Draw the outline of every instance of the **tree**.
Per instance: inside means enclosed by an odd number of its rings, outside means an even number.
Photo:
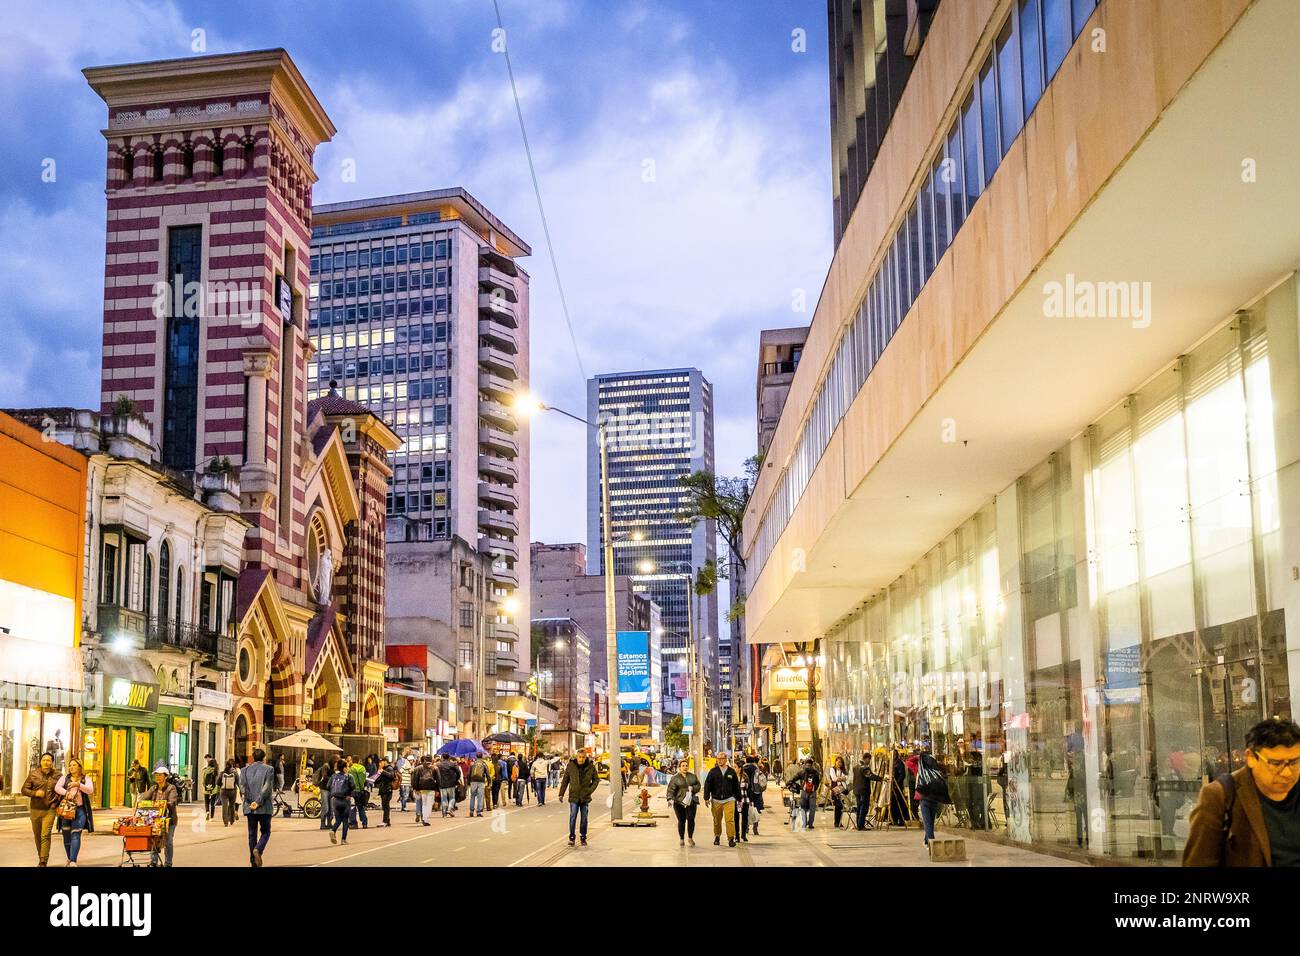
[[[683,733],[683,718],[680,714],[670,719],[664,727],[664,744],[667,749],[671,750],[690,751],[690,737]]]
[[[746,511],[761,464],[761,456],[753,456],[745,462],[745,475],[741,477],[720,477],[708,471],[698,471],[678,479],[688,492],[685,506],[680,515],[682,519],[695,523],[699,521],[711,521],[726,545],[722,567],[714,567],[712,581],[715,588],[717,580],[732,577],[739,581],[739,591],[728,616],[734,621],[743,616],[745,561],[743,551],[743,526]],[[731,574],[729,567],[734,562],[740,575]],[[701,592],[697,586],[697,594],[711,593],[713,587]]]
[[[819,638],[811,642],[803,642],[799,647],[807,669],[808,703],[812,757],[818,767],[824,769],[822,745],[817,718],[818,702],[817,679],[818,679],[817,664],[821,651],[821,639]]]

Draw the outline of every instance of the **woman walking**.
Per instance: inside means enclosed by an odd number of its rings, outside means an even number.
[[[239,793],[238,785],[239,777],[234,758],[226,760],[225,768],[219,777],[220,795],[222,804],[223,826],[231,826],[236,822]]]
[[[203,771],[202,780],[206,818],[211,819],[215,818],[216,805],[219,799],[218,778],[220,774],[219,768],[214,757],[208,756],[206,765]]]
[[[328,798],[331,802],[333,821],[330,831],[330,843],[338,843],[337,831],[341,823],[343,829],[342,844],[346,845],[349,825],[348,820],[350,813],[350,799],[354,790],[352,775],[348,773],[347,765],[343,759],[336,761],[334,767],[335,771],[328,784]]]
[[[93,832],[93,813],[89,799],[94,795],[93,783],[84,776],[81,762],[76,758],[69,758],[66,772],[55,785],[55,792],[60,798],[56,811],[58,817],[57,829],[61,832],[68,866],[76,867],[83,832]]]
[[[695,826],[695,819],[702,785],[698,777],[688,770],[685,761],[680,761],[676,772],[669,780],[666,793],[666,799],[672,806],[677,819],[680,846],[686,846],[688,839],[690,846],[696,846],[693,837]]]
[[[828,771],[827,778],[829,789],[829,794],[834,810],[834,828],[838,829],[845,828],[842,822],[844,807],[844,797],[848,781],[848,777],[842,755],[836,754]]]

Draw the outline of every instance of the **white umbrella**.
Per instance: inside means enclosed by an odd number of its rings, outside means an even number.
[[[304,729],[284,737],[269,742],[271,746],[312,749],[341,752],[342,748],[335,745],[318,733],[308,729]]]

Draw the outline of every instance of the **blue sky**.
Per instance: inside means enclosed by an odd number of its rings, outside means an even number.
[[[586,372],[696,365],[715,385],[719,472],[736,474],[755,443],[754,382],[759,329],[808,323],[831,253],[825,5],[821,0],[606,0],[501,0],[502,15],[560,270]],[[84,66],[191,55],[196,29],[210,53],[285,46],[340,130],[317,154],[317,203],[463,185],[532,245],[532,389],[549,403],[581,412],[585,388],[560,309],[502,57],[491,50],[495,16],[491,0],[457,0],[360,4],[323,2],[105,3],[26,2],[10,6],[0,51],[0,341],[6,343],[0,405],[97,405],[103,269],[105,109],[79,73]],[[585,435],[564,418],[544,415],[533,423],[533,540],[582,540]],[[356,161],[356,182],[343,182],[343,161]],[[793,312],[797,289],[806,292],[808,312]],[[43,162],[55,162],[55,181],[42,181]],[[796,30],[804,31],[806,53],[792,50]]]

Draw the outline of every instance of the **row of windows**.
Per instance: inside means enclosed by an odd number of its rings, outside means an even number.
[[[867,290],[856,317],[840,341],[834,358],[797,445],[797,450],[759,530],[751,563],[760,571],[798,503],[835,428],[998,167],[1097,4],[1097,0],[1017,0],[949,130],[930,163],[922,167],[926,173]]]
[[[312,231],[313,240],[368,231],[383,230],[400,228],[403,224],[402,217],[398,216],[382,217],[315,227]],[[406,225],[423,225],[441,221],[441,214],[435,211],[408,215]]]
[[[311,271],[313,275],[320,273],[348,269],[396,265],[449,258],[449,242],[445,239],[426,242],[417,241],[409,244],[397,245],[389,244],[382,246],[376,245],[368,248],[319,252],[311,257]]]
[[[312,297],[323,300],[340,298],[412,291],[422,288],[447,287],[450,280],[449,270],[444,268],[408,272],[390,273],[314,282],[311,291]]]
[[[309,380],[319,377],[348,378],[400,374],[438,369],[446,369],[448,365],[448,351],[444,349],[431,352],[407,354],[367,357],[343,360],[322,361],[309,367]]]
[[[308,325],[309,329],[324,328],[388,319],[413,317],[449,312],[449,298],[444,295],[435,298],[415,299],[381,303],[377,302],[353,306],[314,310],[310,313]]]
[[[195,146],[187,141],[181,148],[182,170],[181,177],[183,181],[193,180],[195,173]],[[165,153],[161,147],[155,147],[151,152],[151,177],[154,182],[162,182],[164,178],[165,162]],[[218,142],[211,145],[214,177],[224,176],[225,151],[226,147],[224,143]],[[245,174],[251,174],[254,170],[254,142],[250,139],[238,144],[243,156]],[[136,164],[134,151],[124,151],[122,155],[125,175],[128,185],[134,180],[136,173]]]

